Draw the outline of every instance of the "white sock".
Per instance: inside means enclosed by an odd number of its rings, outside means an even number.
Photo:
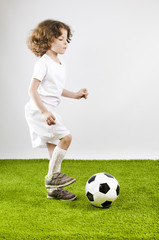
[[[63,160],[66,153],[66,150],[62,149],[57,146],[56,146],[53,152],[52,158],[50,160],[49,164],[48,177],[50,177],[53,173],[60,172],[61,170],[61,165]]]

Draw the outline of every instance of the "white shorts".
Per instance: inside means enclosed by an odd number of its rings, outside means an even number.
[[[55,110],[56,109],[51,106],[45,105],[48,110],[48,111],[52,112],[55,117],[55,120],[56,124],[54,125],[49,126],[46,122],[42,116],[42,115],[39,110],[32,101],[29,101],[25,106],[25,115],[29,128],[31,138],[32,146],[33,148],[40,147],[47,147],[46,144],[47,143],[51,143],[57,145],[60,139],[70,134],[70,131],[63,125],[62,120],[60,116]]]

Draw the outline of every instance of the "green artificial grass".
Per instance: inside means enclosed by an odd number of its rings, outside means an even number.
[[[159,172],[159,161],[145,160],[102,160],[89,160],[85,161],[81,160],[64,160],[62,166],[62,171],[70,176],[74,176],[77,180],[75,183],[67,187],[68,190],[74,192],[78,196],[77,200],[70,202],[60,201],[46,198],[46,190],[44,184],[44,176],[46,175],[48,167],[48,160],[0,160],[0,239],[7,239],[11,240],[18,239],[51,239],[59,239],[63,240],[76,239],[88,240],[93,239],[115,239],[119,240],[126,239],[159,239]],[[106,172],[111,174],[116,177],[120,185],[120,193],[118,198],[109,209],[103,209],[92,206],[85,196],[85,185],[88,179],[94,174],[99,172]]]

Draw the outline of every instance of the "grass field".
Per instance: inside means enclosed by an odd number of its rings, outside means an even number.
[[[37,239],[59,239],[63,240],[76,239],[81,240],[100,239],[107,240],[115,239],[119,240],[126,239],[148,239],[159,239],[159,161],[145,160],[134,160],[124,161],[120,160],[102,161],[64,160],[62,166],[62,172],[77,179],[75,183],[66,188],[78,195],[78,199],[72,202],[65,202],[46,198],[46,190],[44,186],[44,176],[46,175],[48,167],[48,160],[0,160],[0,239],[7,239],[11,240],[18,239],[28,239],[32,240]],[[102,209],[94,207],[89,203],[85,196],[85,185],[89,177],[98,172],[106,172],[115,176],[120,185],[120,193],[119,197],[109,209]]]

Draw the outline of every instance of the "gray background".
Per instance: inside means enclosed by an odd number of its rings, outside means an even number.
[[[73,141],[65,158],[88,159],[140,159],[147,158],[155,159],[159,157],[159,69],[159,1],[151,0],[67,0],[0,0],[0,27],[1,31],[0,48],[0,79],[1,83],[0,92],[0,158],[43,158],[48,157],[47,149],[32,149],[27,125],[24,116],[24,106],[29,99],[27,91],[31,78],[33,67],[37,59],[26,45],[26,39],[29,31],[36,26],[39,22],[49,18],[63,21],[71,26],[74,32],[74,36],[65,55],[61,56],[67,65],[68,79],[66,86],[69,90],[76,91],[85,86],[90,91],[88,100],[79,100],[63,99],[59,110],[67,127],[72,131]]]

